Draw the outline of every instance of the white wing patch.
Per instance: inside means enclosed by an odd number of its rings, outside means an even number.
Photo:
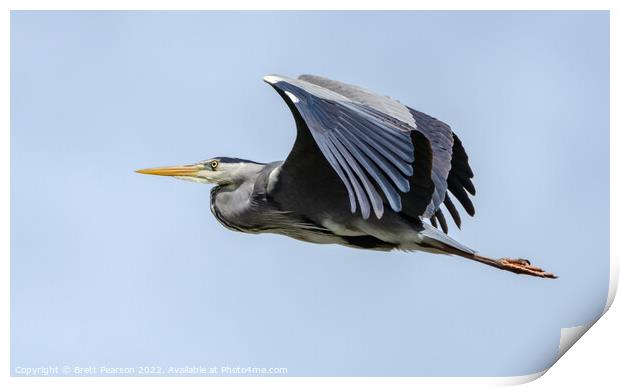
[[[293,94],[291,92],[287,91],[285,91],[285,94],[290,98],[293,103],[299,103],[300,100]]]
[[[273,75],[268,75],[263,77],[264,81],[270,84],[274,84],[282,80],[281,78]]]
[[[281,170],[281,165],[272,170],[268,175],[267,192],[272,193],[278,181],[280,172]]]

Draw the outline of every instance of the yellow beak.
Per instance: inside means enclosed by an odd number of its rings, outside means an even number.
[[[187,165],[185,166],[176,166],[153,168],[149,168],[137,170],[135,171],[136,173],[156,175],[167,176],[197,176],[197,174],[202,168],[197,165]]]

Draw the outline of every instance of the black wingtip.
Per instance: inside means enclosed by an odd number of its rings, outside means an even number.
[[[448,181],[448,188],[450,191],[461,204],[467,213],[471,216],[475,216],[475,209],[467,193],[464,189],[462,185],[458,184],[455,184],[454,180],[449,176]]]
[[[435,213],[435,215],[437,219],[438,220],[442,230],[445,234],[448,234],[448,226],[445,217],[442,212],[441,209],[437,209]]]
[[[459,229],[461,228],[461,218],[459,213],[451,199],[447,191],[444,198],[444,204],[448,210],[454,222]]]

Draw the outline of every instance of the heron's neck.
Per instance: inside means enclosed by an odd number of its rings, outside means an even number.
[[[242,218],[247,211],[251,210],[252,204],[252,196],[255,184],[259,176],[261,171],[265,168],[264,164],[253,163],[249,162],[244,162],[228,166],[229,179],[226,183],[218,185],[212,190],[211,199],[211,208],[214,214],[221,221],[235,222]]]
[[[252,210],[252,204],[253,182],[249,178],[243,181],[239,180],[234,183],[215,186],[211,191],[211,211],[218,221],[228,228],[233,230],[242,231],[248,227],[246,214]]]

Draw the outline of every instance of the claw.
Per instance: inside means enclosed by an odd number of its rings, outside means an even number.
[[[499,261],[503,261],[508,263],[526,266],[532,265],[531,264],[530,260],[517,258],[514,259],[508,258],[504,258]]]
[[[498,260],[499,268],[520,274],[524,274],[546,278],[558,278],[553,273],[549,273],[538,267],[532,266],[529,260],[523,259],[519,259],[503,258]]]

